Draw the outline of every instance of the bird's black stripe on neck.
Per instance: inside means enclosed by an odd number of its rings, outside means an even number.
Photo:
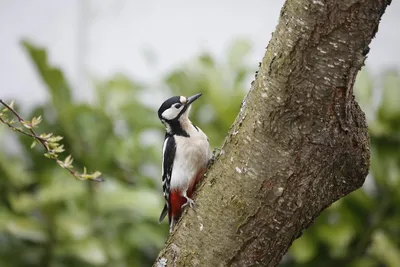
[[[168,123],[169,126],[171,130],[169,133],[166,133],[171,136],[174,135],[176,135],[186,137],[190,137],[190,136],[181,126],[178,120],[169,120],[165,122]]]

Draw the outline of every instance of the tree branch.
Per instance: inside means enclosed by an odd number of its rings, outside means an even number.
[[[158,257],[155,266],[277,266],[291,244],[313,221],[316,216],[333,202],[358,188],[363,184],[369,168],[369,139],[364,114],[354,99],[352,87],[357,73],[362,66],[369,50],[368,46],[377,31],[380,19],[390,1],[380,0],[287,0],[281,12],[278,25],[269,44],[257,76],[225,141],[222,154],[211,168],[197,192],[197,208],[187,210]]]

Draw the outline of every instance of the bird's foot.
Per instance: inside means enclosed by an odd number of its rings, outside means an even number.
[[[189,207],[194,208],[194,204],[195,204],[193,200],[191,198],[187,197],[186,198],[187,202],[181,206],[182,209],[187,206],[191,206]]]
[[[216,153],[221,154],[222,150],[221,148],[214,148],[212,154],[214,155],[212,156],[214,159],[217,155],[218,154]]]
[[[214,148],[216,149],[213,149],[212,155],[208,163],[208,165],[210,165],[214,163],[218,156],[222,154],[223,152],[223,150],[219,148]]]

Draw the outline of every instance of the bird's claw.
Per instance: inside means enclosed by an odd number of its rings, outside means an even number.
[[[208,165],[210,165],[214,163],[216,159],[219,155],[222,155],[222,151],[223,153],[222,149],[218,148],[214,148],[216,149],[213,149],[211,158],[209,160]]]
[[[222,149],[218,148],[214,148],[212,153],[214,158],[215,156],[216,158],[217,152],[221,153]]]
[[[187,206],[189,205],[191,208],[194,208],[194,204],[195,204],[193,200],[189,198],[187,198],[187,202],[182,205],[181,207],[182,209]]]

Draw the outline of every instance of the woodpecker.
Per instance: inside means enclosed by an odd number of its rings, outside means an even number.
[[[188,205],[193,208],[194,201],[191,198],[193,194],[196,184],[201,180],[206,170],[208,162],[212,155],[210,149],[208,137],[201,129],[193,124],[189,119],[189,115],[192,103],[203,94],[199,93],[190,97],[180,96],[174,96],[166,100],[160,107],[158,111],[158,117],[166,128],[166,132],[162,150],[162,186],[165,199],[165,204],[158,221],[161,223],[164,218],[168,214],[169,223],[171,232],[175,223],[178,221],[184,207]]]

